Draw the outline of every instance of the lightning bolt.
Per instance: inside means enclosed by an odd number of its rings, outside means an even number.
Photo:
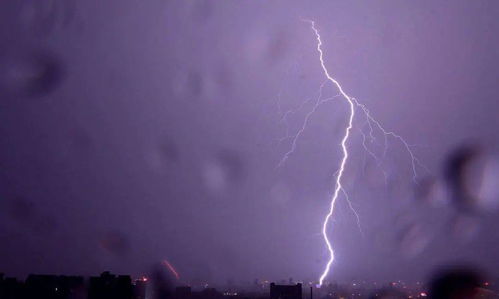
[[[357,222],[360,228],[358,215],[352,207],[347,195],[341,183],[341,180],[344,174],[345,167],[349,157],[347,145],[353,125],[353,121],[356,113],[356,107],[359,107],[364,114],[367,122],[370,129],[369,134],[371,140],[374,140],[373,130],[373,125],[377,127],[383,134],[384,138],[384,145],[383,158],[386,154],[387,150],[387,138],[390,136],[396,138],[402,143],[409,154],[411,159],[413,174],[413,179],[417,184],[417,175],[416,164],[422,166],[422,165],[412,151],[409,144],[399,135],[393,132],[385,130],[381,124],[375,119],[371,115],[370,111],[362,104],[345,92],[339,82],[331,76],[325,64],[321,37],[319,32],[315,26],[315,22],[310,20],[306,20],[310,25],[315,34],[317,42],[317,50],[319,54],[320,64],[324,74],[329,81],[335,85],[341,95],[347,102],[349,106],[349,111],[348,124],[344,132],[345,132],[341,141],[341,146],[343,154],[338,171],[336,176],[334,193],[331,198],[329,211],[324,220],[322,229],[322,233],[330,255],[330,257],[322,274],[319,279],[319,285],[322,285],[324,280],[329,273],[330,269],[335,257],[333,248],[327,234],[327,230],[328,224],[334,212],[335,204],[341,191],[343,192],[351,208],[354,212],[357,218]],[[363,145],[366,151],[378,161],[378,166],[381,166],[381,162],[378,158],[365,144],[365,135],[364,134]],[[386,181],[386,172],[382,169],[384,175]]]
[[[329,211],[323,223],[322,233],[329,252],[330,256],[325,269],[319,279],[319,285],[321,285],[328,274],[331,266],[334,260],[334,251],[331,243],[327,235],[327,226],[333,214],[335,206],[339,193],[343,189],[341,182],[344,172],[346,163],[349,157],[347,146],[347,143],[350,136],[350,132],[353,126],[353,122],[355,114],[355,101],[347,94],[346,94],[342,87],[329,73],[325,65],[323,57],[322,44],[321,36],[315,26],[315,22],[308,20],[316,36],[317,42],[317,50],[319,53],[319,58],[322,69],[327,79],[335,85],[342,97],[343,97],[347,100],[349,107],[349,111],[348,124],[341,142],[341,146],[343,154],[336,178],[334,192],[332,196]]]
[[[334,191],[331,196],[329,210],[324,220],[322,227],[322,234],[330,256],[324,270],[319,279],[319,287],[323,284],[324,280],[330,272],[331,266],[335,259],[334,250],[328,236],[328,225],[334,213],[337,200],[341,191],[344,195],[350,208],[356,217],[359,228],[360,230],[360,219],[358,214],[353,207],[347,193],[342,185],[342,180],[349,157],[348,144],[354,124],[354,119],[356,115],[356,107],[365,117],[365,121],[364,125],[367,124],[369,131],[367,135],[363,130],[359,130],[363,138],[362,144],[367,153],[374,159],[385,177],[385,183],[387,178],[386,173],[382,166],[382,161],[386,156],[388,148],[388,138],[391,137],[401,142],[408,154],[411,160],[411,166],[413,174],[413,180],[417,185],[417,168],[418,166],[428,171],[411,150],[411,145],[406,142],[401,136],[391,131],[386,130],[371,114],[369,110],[366,106],[347,94],[343,89],[339,82],[331,76],[324,62],[324,54],[322,48],[322,40],[319,31],[315,26],[315,22],[311,20],[302,20],[308,22],[316,37],[317,44],[316,48],[319,54],[319,59],[322,70],[326,78],[325,82],[320,85],[319,94],[311,111],[307,113],[303,122],[302,126],[294,136],[290,136],[287,129],[285,140],[287,138],[292,138],[291,149],[285,153],[277,167],[281,167],[296,149],[298,140],[305,130],[311,117],[321,104],[336,97],[341,97],[345,99],[349,107],[348,120],[341,142],[342,156],[340,162],[339,167],[335,173],[335,178]],[[372,142],[376,139],[374,133],[375,128],[383,134],[384,142],[383,154],[381,158],[376,155],[366,144],[367,137]],[[327,82],[332,83],[340,93],[332,98],[322,99],[322,89]],[[286,116],[296,111],[289,111],[284,114],[284,120],[287,124]],[[299,109],[304,105],[302,104]]]

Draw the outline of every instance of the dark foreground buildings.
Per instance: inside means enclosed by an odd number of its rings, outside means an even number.
[[[120,275],[116,276],[108,272],[104,272],[99,277],[91,277],[87,283],[82,276],[35,275],[29,275],[27,279],[23,282],[13,278],[5,278],[0,273],[0,299],[145,299],[145,281],[140,280],[133,283],[130,276]]]
[[[88,294],[88,299],[111,299],[132,298],[133,294],[133,290],[132,281],[130,276],[122,275],[117,276],[109,273],[110,272],[104,272],[98,277],[90,277],[89,283]]]
[[[41,275],[29,275],[25,281],[20,281],[14,278],[6,278],[0,273],[0,299],[231,299],[268,299],[302,299],[302,285],[299,283],[295,285],[282,285],[270,284],[270,295],[267,291],[254,293],[240,293],[233,289],[224,292],[220,292],[213,288],[205,287],[195,292],[188,286],[184,286],[173,289],[171,284],[149,284],[147,277],[134,281],[127,275],[114,275],[107,271],[98,276],[87,279],[81,276]]]
[[[271,283],[270,286],[270,299],[302,299],[302,285],[303,284],[299,283],[295,285],[276,285],[275,283]]]
[[[29,275],[27,279],[23,282],[13,278],[3,278],[3,274],[0,278],[0,299],[25,299],[38,298],[42,299],[51,298],[57,299],[74,298],[86,298],[84,292],[86,291],[83,277],[71,276],[39,275]]]
[[[197,292],[192,292],[191,287],[187,287],[183,286],[185,287],[177,287],[174,292],[172,298],[173,299],[220,299],[224,298],[224,295],[213,288],[206,288],[201,291]]]
[[[168,290],[165,292],[160,292],[161,288],[151,288],[146,278],[132,282],[131,276],[125,275],[115,275],[108,272],[104,272],[100,276],[90,277],[87,282],[82,276],[35,275],[29,275],[25,282],[12,278],[6,278],[0,273],[0,299],[146,299],[146,290],[147,292],[147,299],[222,299],[226,296],[213,288],[206,288],[197,292],[193,292],[190,287],[178,287],[174,290]]]

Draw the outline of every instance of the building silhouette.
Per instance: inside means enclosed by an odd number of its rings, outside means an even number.
[[[199,291],[197,291],[193,292],[190,286],[179,286],[181,287],[176,287],[172,298],[175,299],[221,299],[225,296],[214,288],[205,288]]]
[[[85,298],[85,282],[83,277],[77,276],[68,276],[46,275],[38,275],[30,274],[26,280],[24,286],[25,298],[31,298],[50,299],[55,298],[59,299],[74,298]]]
[[[21,282],[17,281],[17,279],[8,277],[4,278],[4,274],[0,274],[0,298],[5,299],[15,299],[20,298],[19,295],[21,295],[23,290],[24,290],[24,284]]]
[[[201,291],[193,294],[196,298],[211,299],[219,299],[223,298],[223,297],[222,293],[218,292],[215,288],[206,288]]]
[[[88,298],[91,299],[133,299],[133,290],[131,277],[127,275],[120,275],[116,276],[107,271],[96,277],[90,277],[89,283]]]
[[[270,286],[270,299],[302,299],[302,284],[300,283],[295,284],[297,285],[276,285],[275,283],[271,283]]]
[[[145,299],[146,297],[147,284],[147,280],[143,279],[138,279],[140,280],[136,280],[134,285],[132,286],[133,290],[133,298],[136,299]]]
[[[187,286],[181,286],[175,288],[174,297],[173,295],[174,299],[190,299],[192,296],[192,292],[191,287]]]

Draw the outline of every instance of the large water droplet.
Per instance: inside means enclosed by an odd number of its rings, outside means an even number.
[[[73,18],[75,13],[74,8],[74,2],[71,0],[46,0],[42,1],[32,0],[24,0],[19,8],[18,15],[18,19],[20,24],[25,30],[37,35],[44,34],[48,34],[58,27],[65,26],[69,24]]]
[[[476,235],[479,231],[480,227],[480,222],[476,217],[467,215],[457,215],[451,222],[451,235],[461,242],[468,242],[472,240]]]
[[[267,66],[283,60],[289,53],[290,39],[289,35],[286,31],[272,32],[269,35],[269,29],[264,27],[258,27],[253,30],[247,37],[245,48],[247,59],[252,63],[262,63]]]
[[[214,80],[213,76],[206,72],[202,72],[197,70],[193,70],[189,71],[180,71],[176,73],[174,78],[173,78],[171,87],[176,97],[187,100],[201,99],[213,96],[217,87],[216,84],[216,80]]]
[[[129,251],[129,244],[128,240],[124,234],[118,231],[110,231],[103,235],[99,242],[100,246],[107,251],[115,255],[123,255]]]
[[[202,175],[206,186],[210,191],[217,193],[227,190],[231,185],[241,182],[245,175],[245,165],[239,153],[231,150],[222,150],[212,159],[206,162],[204,166]]]
[[[429,204],[433,206],[441,206],[445,205],[449,203],[449,199],[448,192],[444,184],[439,180],[432,178],[428,177],[421,180],[415,187],[415,199],[424,203]]]
[[[176,144],[172,141],[168,139],[165,139],[157,146],[145,151],[145,158],[146,162],[153,170],[161,172],[167,170],[174,165],[175,162],[177,162],[180,156],[180,152]]]
[[[377,250],[378,249],[380,252],[385,253],[392,253],[395,247],[394,244],[395,244],[393,236],[385,229],[379,229],[374,232],[373,237],[374,244]]]
[[[59,59],[54,55],[44,52],[4,53],[0,58],[0,94],[11,96],[43,96],[55,90],[60,84],[64,76],[63,68]]]
[[[408,258],[412,258],[422,253],[430,242],[431,239],[428,233],[421,225],[417,224],[411,224],[404,229],[401,233],[399,239],[400,250],[403,256]]]
[[[283,205],[289,202],[289,201],[291,197],[291,192],[288,185],[282,182],[278,182],[271,188],[270,193],[270,197],[273,202],[279,204]]]
[[[456,207],[463,211],[470,212],[483,211],[497,208],[499,205],[499,194],[497,190],[497,183],[499,180],[499,163],[497,157],[491,155],[479,147],[467,145],[459,148],[452,153],[449,158],[446,165],[446,175],[447,181],[451,190],[453,202],[455,203]]]

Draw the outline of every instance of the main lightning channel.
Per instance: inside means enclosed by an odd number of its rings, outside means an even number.
[[[319,57],[321,66],[326,78],[336,86],[340,94],[347,100],[350,111],[348,121],[348,125],[345,130],[345,133],[342,139],[341,144],[343,154],[336,179],[334,191],[331,200],[329,211],[324,221],[322,229],[322,233],[330,255],[330,257],[326,265],[326,267],[319,280],[319,285],[321,285],[328,274],[331,266],[334,260],[334,251],[327,235],[327,226],[334,212],[335,204],[338,198],[340,192],[343,188],[341,182],[349,155],[347,147],[347,143],[349,139],[351,130],[353,126],[353,122],[355,114],[355,104],[353,98],[346,94],[339,82],[330,75],[327,69],[323,58],[322,43],[321,36],[315,26],[315,22],[310,20],[305,20],[310,23],[310,25],[316,36],[317,42],[317,50],[319,53]]]
[[[351,202],[347,193],[342,185],[342,180],[349,155],[347,144],[349,141],[357,108],[360,108],[359,112],[365,116],[365,124],[367,124],[369,130],[367,134],[361,129],[359,129],[362,139],[362,145],[366,151],[377,163],[385,178],[385,184],[387,180],[387,173],[382,165],[388,149],[388,138],[390,137],[398,140],[403,146],[410,157],[414,183],[418,185],[417,176],[417,168],[420,167],[429,173],[429,171],[414,154],[411,149],[412,145],[408,144],[402,137],[394,132],[385,129],[371,114],[369,110],[366,106],[347,94],[337,80],[332,77],[325,65],[321,37],[318,30],[315,26],[315,22],[311,20],[302,19],[303,21],[308,22],[315,35],[317,42],[317,50],[319,54],[320,65],[326,77],[325,81],[321,84],[312,110],[307,113],[301,127],[295,135],[290,135],[289,130],[287,117],[295,113],[313,99],[308,99],[297,108],[283,113],[282,120],[286,125],[286,136],[280,140],[280,142],[291,137],[292,141],[291,148],[285,154],[279,163],[277,167],[283,166],[288,159],[295,151],[299,139],[304,132],[312,116],[322,104],[338,98],[343,98],[347,101],[349,108],[348,124],[345,129],[341,142],[342,156],[339,167],[334,174],[335,180],[334,191],[331,197],[329,211],[324,220],[322,228],[322,234],[330,255],[329,259],[324,270],[319,279],[319,286],[321,286],[329,273],[333,262],[335,258],[333,246],[327,235],[327,231],[328,225],[334,213],[336,202],[341,192],[343,193],[348,204],[357,219],[357,224],[362,235],[363,233],[361,228],[359,215],[353,207]],[[378,157],[366,144],[367,137],[371,142],[375,141],[374,130],[378,130],[383,134],[384,140],[384,147],[382,157]],[[334,84],[339,92],[334,96],[323,100],[322,93],[323,88],[328,81]],[[279,112],[283,112],[282,111],[278,102]]]
[[[384,144],[383,159],[387,151],[387,138],[391,137],[400,141],[410,156],[413,175],[413,180],[417,185],[417,167],[419,166],[429,173],[429,171],[412,152],[411,147],[401,136],[391,131],[386,130],[377,120],[373,118],[366,106],[360,103],[354,98],[348,95],[343,89],[339,82],[330,75],[325,65],[322,47],[322,42],[320,34],[318,30],[315,26],[315,22],[311,20],[303,20],[310,23],[312,29],[315,34],[317,41],[317,49],[322,70],[328,81],[332,82],[339,91],[339,95],[346,99],[349,106],[349,111],[348,124],[345,129],[341,144],[343,155],[341,159],[340,165],[336,175],[334,192],[331,198],[329,211],[324,220],[322,230],[322,234],[330,254],[330,257],[322,274],[319,280],[319,286],[321,286],[329,272],[334,259],[334,250],[327,235],[327,228],[334,212],[336,202],[340,192],[343,192],[349,204],[357,219],[357,223],[360,230],[360,225],[359,216],[353,208],[346,192],[342,185],[342,179],[349,156],[347,145],[353,125],[353,121],[356,113],[356,107],[360,108],[360,111],[365,115],[369,130],[369,136],[372,142],[375,138],[373,132],[373,126],[381,131],[384,137]],[[376,160],[378,165],[383,173],[386,181],[386,173],[381,164],[381,160],[365,145],[366,135],[361,131],[363,138],[362,144],[365,150]],[[286,159],[290,154],[294,148],[286,154]],[[297,142],[295,137],[294,143]]]

